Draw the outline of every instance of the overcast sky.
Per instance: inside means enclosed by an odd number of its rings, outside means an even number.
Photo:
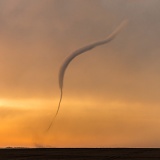
[[[160,0],[64,0],[0,0],[0,91],[0,116],[1,120],[0,135],[1,146],[44,146],[69,147],[160,147],[159,128],[160,121],[159,117],[160,111],[160,102],[159,98],[160,92],[160,48],[159,44],[160,40],[160,23],[159,19],[160,11]],[[59,98],[58,75],[59,67],[66,56],[77,49],[95,41],[103,39],[117,27],[123,19],[128,19],[129,23],[117,37],[111,42],[106,45],[99,47],[80,56],[71,63],[65,75],[64,88],[64,97],[60,111],[56,123],[48,135],[43,135],[43,132],[47,126],[56,110]]]

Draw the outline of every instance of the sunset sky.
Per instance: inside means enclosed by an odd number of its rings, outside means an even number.
[[[160,0],[0,0],[0,111],[0,147],[14,146],[39,147],[160,147],[160,56]],[[107,44],[96,48],[76,58],[69,66],[65,75],[64,88],[64,95],[59,114],[54,124],[48,133],[45,132],[53,116],[56,112],[60,94],[58,82],[58,76],[59,68],[65,57],[77,49],[98,40],[105,39],[124,19],[128,19],[129,23],[123,30],[114,40]]]

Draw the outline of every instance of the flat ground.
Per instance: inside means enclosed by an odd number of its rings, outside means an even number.
[[[150,148],[101,148],[43,148],[39,149],[0,149],[0,160],[115,160],[113,159],[120,160],[160,160],[160,149]]]

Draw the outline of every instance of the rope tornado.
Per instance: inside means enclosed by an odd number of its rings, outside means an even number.
[[[79,49],[72,53],[67,56],[61,66],[59,72],[59,82],[60,94],[60,98],[58,106],[56,113],[51,122],[47,130],[48,131],[51,127],[55,119],[58,114],[60,107],[63,95],[63,85],[65,72],[68,66],[73,59],[79,55],[94,48],[98,46],[103,45],[109,42],[114,39],[119,32],[125,27],[128,21],[127,20],[123,20],[125,21],[122,21],[120,25],[105,39],[100,41],[95,42]]]

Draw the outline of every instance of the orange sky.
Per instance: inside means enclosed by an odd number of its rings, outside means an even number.
[[[1,0],[0,5],[0,84],[0,116],[1,120],[0,133],[0,147],[13,146],[44,147],[160,147],[160,131],[159,127],[160,123],[160,103],[159,98],[160,92],[159,88],[160,76],[160,54],[159,40],[160,24],[159,20],[160,8],[160,0],[141,0],[137,1],[125,0],[33,0]],[[105,38],[123,19],[129,19],[129,24],[111,43],[97,48],[86,53],[80,56],[70,64],[65,75],[64,88],[64,95],[60,111],[56,121],[48,134],[44,132],[48,126],[52,117],[56,111],[59,98],[58,75],[59,67],[66,56],[75,50],[89,43]]]

